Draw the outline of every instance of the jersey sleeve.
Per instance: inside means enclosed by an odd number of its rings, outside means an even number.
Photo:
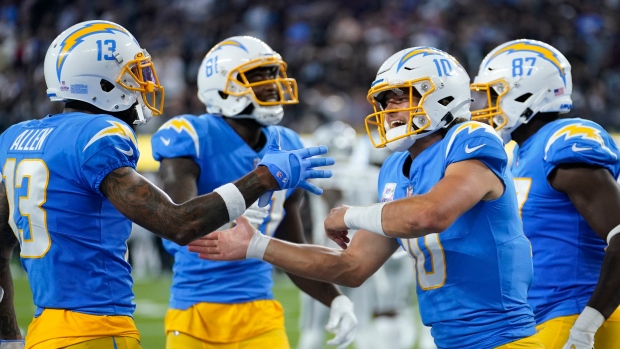
[[[455,130],[447,135],[449,139],[445,154],[446,162],[446,167],[450,164],[471,159],[475,159],[482,162],[503,181],[504,175],[507,168],[508,158],[502,141],[493,128],[483,123],[472,121],[454,126]]]
[[[83,184],[101,195],[100,186],[102,180],[111,172],[120,167],[130,167],[135,169],[139,157],[139,153],[136,136],[133,130],[125,123],[111,116],[101,116],[88,123],[77,138],[78,142],[76,150],[80,167],[80,174]]]
[[[572,163],[580,163],[590,165],[599,166],[608,169],[615,178],[618,178],[619,167],[618,162],[618,158],[619,154],[616,145],[609,134],[599,125],[588,120],[575,120],[577,121],[562,125],[555,130],[547,140],[544,149],[544,167],[545,175],[548,176],[557,165]]]
[[[163,124],[151,138],[152,153],[155,160],[160,161],[164,158],[188,157],[197,162],[200,158],[200,142],[195,122],[196,116],[184,115],[173,118]]]

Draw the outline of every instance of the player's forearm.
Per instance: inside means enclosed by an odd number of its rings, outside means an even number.
[[[101,190],[119,211],[136,223],[162,237],[179,244],[184,245],[215,230],[224,224],[238,217],[229,217],[227,205],[221,195],[217,193],[212,193],[200,196],[181,204],[176,204],[160,189],[138,174],[133,169],[125,167],[116,170],[108,174],[100,186]],[[243,210],[257,200],[259,196],[278,185],[267,169],[259,168],[240,179],[234,185],[243,197],[241,205]]]
[[[310,296],[328,307],[330,306],[333,299],[342,294],[338,288],[333,284],[328,283],[309,279],[293,274],[287,273],[289,277],[298,288],[302,291]]]
[[[611,242],[606,251],[597,286],[596,287],[588,303],[589,306],[597,310],[607,319],[620,305],[620,280],[620,237],[615,237]]]
[[[265,167],[260,167],[233,183],[243,197],[244,205],[242,210],[232,217],[226,201],[220,192],[199,196],[176,207],[176,213],[177,219],[181,225],[173,225],[175,226],[186,226],[176,234],[176,242],[182,245],[186,244],[217,229],[223,225],[235,219],[263,194],[268,191],[277,188],[277,184],[269,172]]]
[[[415,238],[434,233],[439,233],[445,230],[452,223],[450,217],[442,213],[442,209],[428,200],[423,195],[389,203],[383,208],[382,215],[382,226],[384,231],[387,236],[397,238]]]
[[[199,196],[180,205],[175,206],[171,213],[162,221],[174,223],[168,224],[169,228],[173,228],[173,236],[171,240],[181,245],[185,245],[199,237],[203,236],[217,229],[223,225],[237,218],[238,217],[231,217],[226,202],[221,194],[214,193]],[[241,194],[245,202],[244,209],[248,207],[257,200],[259,196],[272,188],[266,183],[265,177],[261,178],[260,173],[252,172],[233,183]]]
[[[15,312],[13,299],[14,294],[12,278],[9,264],[10,258],[10,249],[3,248],[0,258],[0,285],[4,290],[4,296],[0,304],[0,339],[22,339],[21,333],[20,333]]]
[[[358,287],[366,280],[357,275],[358,268],[352,263],[352,259],[347,257],[343,251],[316,245],[302,244],[295,244],[276,239],[271,239],[263,257],[264,260],[284,270],[288,273],[294,274],[302,277],[349,287]]]

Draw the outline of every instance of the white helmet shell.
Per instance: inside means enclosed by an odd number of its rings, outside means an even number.
[[[366,126],[368,134],[374,146],[378,148],[386,146],[394,151],[402,151],[408,149],[419,138],[424,137],[440,129],[448,126],[456,118],[470,119],[469,105],[471,101],[469,86],[470,79],[467,73],[455,58],[443,51],[430,47],[413,47],[399,52],[389,57],[380,68],[367,96],[368,101],[373,105],[375,112],[366,117]],[[381,94],[389,91],[402,92],[401,88],[410,92],[410,108],[385,110],[380,100]],[[409,111],[409,122],[405,125],[393,128],[385,123],[385,113],[399,111]],[[418,106],[412,104],[412,94],[414,90],[421,96]]]
[[[51,101],[59,101],[63,102],[74,100],[86,102],[104,111],[115,112],[127,110],[137,102],[142,112],[148,115],[160,115],[163,110],[163,87],[159,83],[154,67],[146,50],[141,48],[136,40],[126,29],[115,23],[104,21],[87,21],[75,25],[62,32],[51,44],[46,54],[44,64],[44,73],[47,86],[47,94]]]
[[[488,123],[495,128],[504,140],[509,140],[512,132],[520,125],[528,122],[535,114],[549,112],[568,113],[572,107],[571,93],[572,87],[571,65],[562,53],[553,47],[543,42],[532,40],[521,39],[507,42],[497,47],[488,54],[481,63],[478,74],[471,86],[475,101],[472,105],[472,119],[483,121]]]
[[[203,59],[198,72],[198,97],[206,106],[208,113],[234,118],[252,118],[263,125],[271,125],[279,123],[283,116],[283,109],[282,105],[298,103],[296,80],[286,76],[286,64],[278,53],[262,41],[253,37],[245,36],[237,36],[226,39],[214,46]],[[277,88],[279,99],[275,101],[260,101],[254,93],[253,87],[272,84]],[[270,67],[275,68],[276,73],[274,78],[255,82],[249,82],[245,75],[248,71],[264,67]],[[251,104],[253,107],[250,115],[240,114]]]

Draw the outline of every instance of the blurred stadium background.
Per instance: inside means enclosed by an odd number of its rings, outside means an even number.
[[[301,133],[308,133],[327,120],[337,119],[350,123],[359,130],[370,107],[364,98],[379,65],[394,52],[407,47],[422,45],[434,46],[453,54],[473,77],[481,60],[490,49],[505,41],[520,38],[542,40],[558,48],[572,63],[574,114],[591,119],[612,130],[620,129],[620,27],[620,0],[355,0],[316,0],[312,1],[260,0],[234,0],[226,1],[204,0],[2,0],[0,7],[0,131],[17,121],[39,117],[58,110],[61,105],[48,103],[41,64],[49,44],[61,31],[80,21],[95,19],[111,20],[125,26],[152,55],[159,75],[166,88],[165,116],[154,120],[139,131],[146,133],[152,132],[168,118],[183,113],[203,113],[205,109],[196,96],[196,73],[203,56],[214,44],[229,36],[244,34],[260,37],[282,55],[289,65],[289,75],[298,79],[301,104],[287,108],[283,124]]]
[[[283,124],[302,134],[310,134],[320,125],[328,121],[339,120],[349,123],[363,136],[363,119],[372,109],[366,101],[366,92],[380,64],[394,52],[410,46],[429,45],[449,52],[461,62],[473,78],[484,55],[498,44],[511,39],[527,38],[545,41],[562,51],[572,64],[574,109],[569,115],[592,119],[612,133],[620,128],[620,0],[330,0],[302,1],[270,0],[176,0],[2,0],[0,4],[0,131],[17,122],[61,111],[62,105],[49,103],[43,76],[43,59],[50,43],[59,32],[80,21],[96,19],[110,20],[125,26],[153,56],[158,74],[166,89],[165,114],[139,129],[142,157],[139,169],[144,172],[156,171],[157,165],[150,156],[149,135],[168,119],[181,113],[202,114],[205,109],[196,96],[196,74],[201,60],[210,47],[226,37],[245,34],[261,38],[282,55],[289,65],[289,76],[297,78],[301,104],[287,107]],[[163,260],[151,276],[137,278],[135,287],[137,304],[136,321],[142,333],[144,348],[163,348],[163,316],[167,305],[170,261]],[[286,278],[278,276],[275,293],[285,306],[287,327],[292,343],[298,340],[299,293]],[[16,302],[20,325],[26,328],[34,311],[25,275],[15,263]]]

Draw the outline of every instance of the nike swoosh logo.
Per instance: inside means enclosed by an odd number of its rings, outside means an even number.
[[[170,139],[163,138],[163,136],[160,136],[160,139],[165,146],[168,146],[170,143]]]
[[[465,151],[468,155],[469,154],[487,145],[485,144],[481,144],[483,145],[476,146],[470,149],[468,145],[465,146]]]
[[[588,150],[592,150],[592,148],[590,147],[579,147],[575,144],[573,144],[572,149],[575,152],[585,151]]]
[[[124,150],[117,147],[115,147],[117,150],[126,155],[129,157],[133,156],[134,154],[133,149],[130,148],[129,150]]]

